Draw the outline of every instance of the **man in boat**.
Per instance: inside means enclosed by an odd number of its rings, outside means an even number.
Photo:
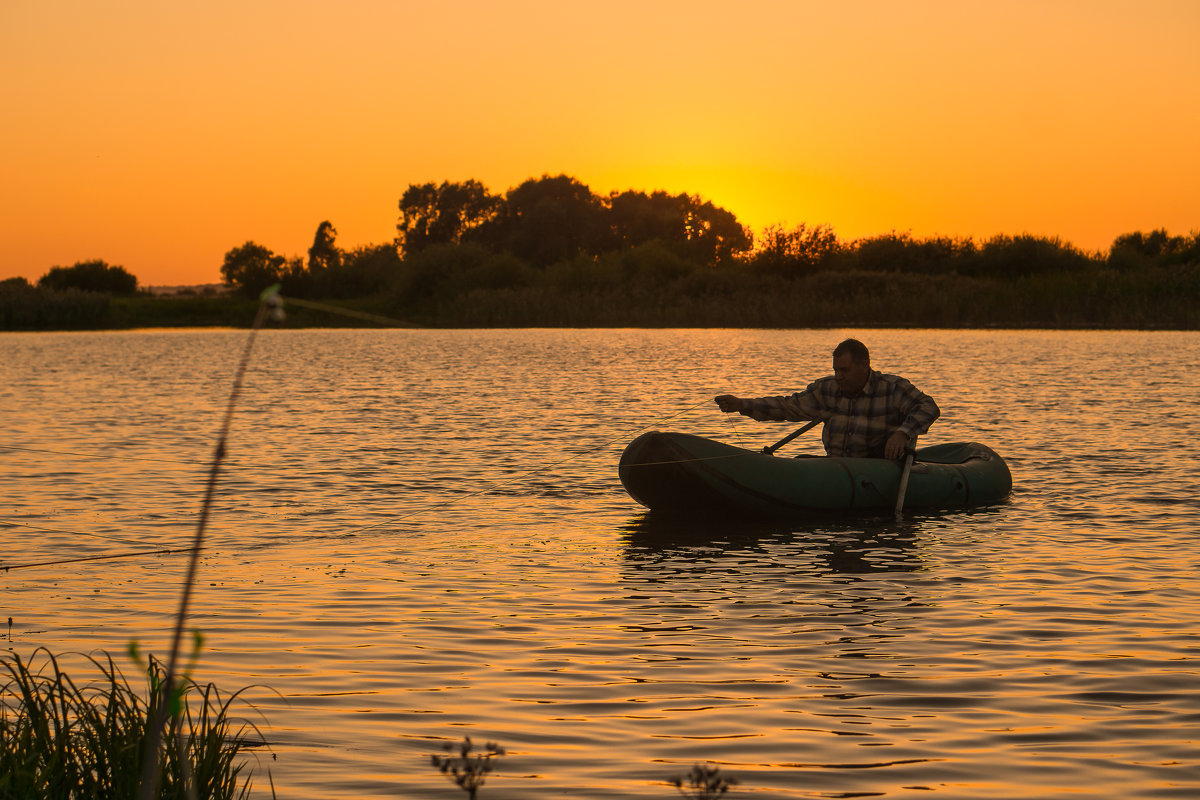
[[[940,410],[932,398],[920,391],[904,378],[871,370],[868,347],[856,339],[846,339],[833,350],[833,375],[812,382],[804,391],[789,396],[742,398],[727,394],[716,397],[715,401],[724,413],[736,412],[760,421],[823,420],[822,441],[829,456],[900,459],[940,415]]]

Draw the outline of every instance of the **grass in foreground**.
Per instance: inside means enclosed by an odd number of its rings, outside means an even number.
[[[0,798],[31,800],[81,798],[124,800],[137,797],[148,724],[153,717],[165,668],[154,660],[147,666],[147,690],[139,696],[109,656],[88,658],[99,674],[82,686],[63,671],[54,655],[40,647],[28,661],[15,654],[0,656],[0,749]],[[202,686],[187,679],[181,683],[175,714],[170,715],[161,755],[162,776],[156,798],[175,800],[189,798],[249,798],[251,786],[250,775],[244,775],[246,749],[263,743],[252,723],[235,723],[230,717],[231,706],[241,692],[223,697],[213,684]]]

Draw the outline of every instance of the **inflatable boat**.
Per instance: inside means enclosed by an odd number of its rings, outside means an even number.
[[[885,459],[815,456],[788,458],[737,447],[703,437],[681,433],[649,431],[626,446],[617,468],[623,485],[633,499],[655,512],[698,514],[717,512],[759,516],[790,516],[824,512],[894,510],[901,483],[904,463]],[[1011,472],[1002,458],[985,445],[967,442],[934,445],[917,449],[906,486],[903,505],[905,509],[946,510],[995,504],[1007,498],[1012,488]]]

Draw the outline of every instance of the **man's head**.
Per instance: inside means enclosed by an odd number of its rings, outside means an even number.
[[[844,394],[857,394],[864,387],[871,370],[869,351],[863,343],[855,339],[846,339],[833,350],[833,362],[834,376],[840,391]]]

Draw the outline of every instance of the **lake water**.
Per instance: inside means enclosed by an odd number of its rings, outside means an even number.
[[[189,622],[206,636],[195,678],[247,692],[270,748],[256,760],[256,796],[268,797],[267,768],[280,798],[463,797],[428,761],[449,740],[495,741],[507,749],[480,798],[631,798],[677,796],[666,781],[708,761],[739,781],[734,794],[776,798],[1194,798],[1200,795],[1200,378],[1200,333],[874,330],[264,330],[257,339],[236,413]],[[120,661],[130,640],[164,654],[187,561],[183,554],[31,565],[189,544],[245,330],[0,334],[1,538],[3,615],[14,618],[6,646],[17,653],[113,651]],[[905,375],[938,400],[944,414],[922,442],[981,441],[1007,458],[1015,480],[1011,501],[992,508],[902,518],[840,517],[782,524],[670,523],[648,517],[621,489],[615,464],[624,445],[645,429],[681,430],[758,448],[796,428],[719,414],[712,396],[792,393],[828,371],[832,347],[848,334],[867,342],[876,368]],[[780,456],[818,451],[818,430],[781,449]]]

